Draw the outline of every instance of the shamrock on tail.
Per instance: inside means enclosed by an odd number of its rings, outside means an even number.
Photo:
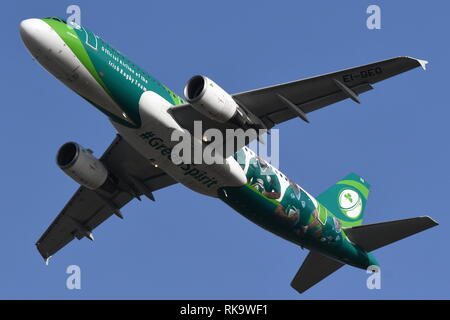
[[[353,203],[352,197],[350,193],[347,193],[343,196],[346,198],[352,203]]]

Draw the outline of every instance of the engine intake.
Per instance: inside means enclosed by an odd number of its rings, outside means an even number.
[[[202,75],[198,75],[193,77],[188,81],[188,82],[186,86],[185,93],[185,95],[189,102],[193,102],[198,100],[203,96],[205,89],[205,79]]]
[[[221,123],[232,122],[241,125],[245,124],[247,118],[244,113],[234,99],[224,90],[218,85],[210,79],[202,75],[198,75],[191,78],[185,86],[184,93],[187,101],[199,112],[211,119]]]
[[[56,157],[57,164],[64,172],[78,183],[92,190],[95,190],[101,187],[106,181],[108,177],[108,171],[101,161],[92,155],[92,151],[84,148],[80,145],[74,142],[67,142],[59,150]]]

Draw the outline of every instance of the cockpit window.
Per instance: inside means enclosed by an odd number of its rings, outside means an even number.
[[[50,19],[60,22],[67,24],[66,21],[66,20],[56,17],[48,17],[45,19]]]

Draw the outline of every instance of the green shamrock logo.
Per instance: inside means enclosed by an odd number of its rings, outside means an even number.
[[[350,201],[352,204],[353,202],[353,201],[352,197],[350,193],[347,193],[343,196]]]

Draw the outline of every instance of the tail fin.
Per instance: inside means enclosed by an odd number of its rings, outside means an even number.
[[[320,204],[327,208],[335,217],[341,221],[343,227],[348,227],[360,225],[362,224],[364,212],[369,193],[370,186],[363,178],[356,174],[351,173],[321,194],[317,198]]]
[[[354,243],[358,245],[366,251],[369,252],[420,232],[439,224],[427,215],[423,217],[419,217],[393,221],[372,224],[352,227],[350,228],[345,228],[344,231],[350,240]]]

